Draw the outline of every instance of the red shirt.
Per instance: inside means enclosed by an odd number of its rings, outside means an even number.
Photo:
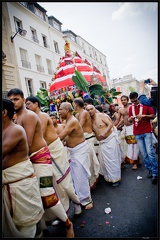
[[[145,118],[142,118],[139,122],[138,120],[138,124],[136,127],[135,122],[134,120],[133,130],[133,134],[136,135],[141,134],[148,133],[152,132],[152,127],[151,122],[149,118],[143,117]],[[149,115],[154,114],[154,111],[152,107],[144,105],[141,104],[142,107],[143,105],[142,115]],[[135,107],[135,115],[138,115],[140,110],[140,104],[136,105],[132,104],[129,108],[129,119],[132,115],[133,117],[132,108],[133,107]]]

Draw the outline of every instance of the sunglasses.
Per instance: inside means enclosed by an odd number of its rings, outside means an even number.
[[[131,100],[132,103],[136,103],[138,99],[134,99],[136,100]]]

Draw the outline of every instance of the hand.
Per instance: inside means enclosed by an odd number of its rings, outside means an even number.
[[[132,116],[129,118],[128,119],[129,122],[133,122],[135,118],[136,117]]]
[[[153,79],[150,78],[150,83],[148,85],[158,86],[158,82],[157,84]]]
[[[138,119],[139,120],[143,117],[145,116],[141,114],[139,114],[136,116]]]
[[[99,134],[97,140],[101,141],[102,140],[106,138],[102,135],[104,134],[100,134],[100,136]]]

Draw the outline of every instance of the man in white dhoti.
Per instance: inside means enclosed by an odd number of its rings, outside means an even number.
[[[121,96],[121,101],[123,105],[123,107],[119,109],[118,114],[116,127],[117,127],[123,123],[124,125],[124,130],[123,128],[125,140],[127,144],[127,146],[125,154],[125,162],[127,162],[131,164],[133,164],[132,170],[136,170],[138,165],[140,161],[139,154],[139,147],[133,133],[133,124],[128,121],[129,106],[131,106],[127,103],[129,102],[129,97],[125,95]]]
[[[47,144],[44,138],[43,139],[43,134],[41,122],[37,114],[25,108],[25,100],[24,95],[21,89],[15,88],[8,91],[8,96],[14,104],[14,108],[16,113],[16,118],[15,122],[23,127],[26,133],[27,137],[27,141],[29,148],[30,159],[32,163],[36,173],[38,180],[40,191],[41,196],[45,212],[42,218],[38,224],[38,230],[47,232],[47,227],[44,221],[50,221],[54,220],[58,218],[64,222],[66,227],[66,236],[72,238],[74,237],[74,232],[73,225],[67,215],[55,189],[52,179],[53,179],[53,175],[52,158],[49,151]]]
[[[74,109],[78,112],[77,113],[75,116],[77,118],[81,125],[84,133],[84,135],[89,147],[90,161],[90,168],[91,176],[89,180],[91,190],[92,189],[93,189],[98,181],[99,176],[100,166],[98,159],[96,155],[94,144],[95,134],[93,133],[92,126],[92,122],[89,114],[86,110],[82,109],[84,108],[84,102],[82,98],[75,98],[73,102]]]
[[[60,138],[67,147],[69,151],[71,160],[70,163],[73,182],[75,189],[80,201],[81,205],[85,207],[85,209],[89,209],[93,207],[93,203],[91,197],[89,182],[89,179],[91,175],[90,172],[90,167],[89,148],[84,136],[82,127],[79,122],[72,114],[73,109],[71,104],[67,102],[63,102],[60,106],[59,111],[59,116],[66,120],[65,128],[64,129],[59,135]]]
[[[28,147],[26,134],[24,130],[21,126],[15,124],[12,120],[14,113],[14,105],[11,101],[7,99],[3,99],[2,121],[3,125],[2,130],[2,150],[3,154],[2,167],[2,221],[2,231],[3,237],[16,238],[34,238],[36,233],[36,225],[42,217],[44,212],[40,193],[37,178],[34,172],[33,166],[28,156]]]
[[[75,214],[79,214],[81,213],[81,209],[80,202],[77,195],[76,195],[74,187],[70,170],[69,158],[68,157],[67,150],[58,136],[54,127],[52,121],[50,117],[47,113],[41,112],[40,107],[40,103],[38,98],[33,96],[31,96],[26,98],[26,108],[36,113],[39,117],[41,121],[43,132],[44,139],[46,140],[52,158],[53,176],[54,186],[62,204],[66,212],[70,211],[69,210],[70,204],[70,200],[72,200],[74,204],[75,208]]]
[[[87,105],[86,109],[89,113],[91,117],[93,126],[93,130],[95,134],[95,135],[99,142],[98,153],[98,157],[100,161],[101,171],[103,175],[105,180],[112,183],[112,186],[118,186],[120,182],[121,178],[121,154],[118,140],[116,134],[112,131],[113,125],[109,119],[102,113],[96,113],[96,108],[92,105]]]
[[[122,168],[124,161],[124,153],[122,147],[122,143],[121,139],[120,134],[121,131],[117,130],[118,129],[114,126],[113,125],[112,131],[116,134],[118,142],[119,142],[119,144],[121,155],[121,168]],[[104,113],[103,108],[102,109],[101,105],[97,105],[95,106],[96,110],[97,110],[105,115],[112,124],[114,125],[114,123],[111,118],[108,114]]]

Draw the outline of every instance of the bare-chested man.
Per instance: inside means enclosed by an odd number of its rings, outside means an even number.
[[[53,113],[49,114],[49,115],[52,121],[55,128],[57,134],[59,135],[63,129],[64,129],[65,125],[64,123],[57,123],[57,119],[58,119],[57,115]]]
[[[52,163],[53,169],[53,174],[54,186],[63,205],[66,212],[68,212],[70,205],[70,200],[72,200],[74,204],[75,208],[75,214],[79,214],[81,213],[81,209],[80,202],[77,195],[75,194],[75,190],[73,184],[70,168],[69,160],[67,152],[67,148],[65,147],[60,139],[57,134],[51,119],[49,115],[46,113],[41,111],[40,107],[42,107],[38,98],[34,96],[31,96],[26,98],[26,108],[36,113],[37,114],[41,121],[44,139],[45,139],[49,148],[50,153],[52,157],[53,165]]]
[[[63,206],[58,197],[53,186],[52,180],[53,176],[52,159],[46,142],[43,136],[41,121],[35,112],[30,111],[25,108],[25,99],[22,90],[17,88],[12,88],[8,93],[8,98],[14,103],[14,107],[16,114],[16,123],[22,126],[25,130],[27,137],[27,143],[28,141],[30,159],[34,167],[35,172],[39,182],[41,196],[45,213],[44,211],[43,219],[41,219],[40,226],[43,230],[47,230],[47,228],[43,220],[47,221],[51,221],[57,218],[57,217],[61,219],[66,225],[66,231],[67,237],[74,237],[73,223],[69,219],[65,211]]]
[[[14,113],[14,105],[11,101],[7,99],[3,99],[2,122],[2,150],[3,154],[2,165],[2,178],[3,204],[3,215],[2,219],[3,223],[3,237],[16,238],[34,238],[36,233],[36,225],[40,220],[44,213],[44,211],[40,193],[37,178],[34,173],[34,169],[32,164],[29,158],[28,152],[28,148],[27,139],[26,133],[22,126],[15,124],[12,120]],[[10,199],[8,193],[12,194]]]
[[[119,137],[119,132],[121,131],[118,131],[113,122],[111,118],[108,114],[104,113],[103,109],[100,105],[96,105],[95,108],[100,112],[104,114],[114,126],[113,126],[112,130],[114,131],[117,136],[119,143],[119,145],[121,153],[121,168],[123,168],[124,164],[124,154],[122,146],[122,140],[120,136]]]
[[[129,100],[129,97],[125,95],[121,96],[121,101],[123,105],[123,107],[119,109],[117,119],[117,129],[122,123],[123,121],[124,127],[124,132],[125,138],[127,145],[127,147],[125,161],[133,165],[132,169],[135,170],[137,169],[137,165],[139,162],[139,148],[134,135],[133,134],[133,123],[130,123],[128,120],[129,107],[130,105],[128,104]]]
[[[60,139],[64,141],[69,151],[71,160],[70,164],[72,177],[75,189],[80,201],[82,206],[85,206],[85,209],[89,209],[93,207],[93,203],[91,197],[89,182],[89,179],[91,175],[90,171],[90,167],[89,148],[87,143],[85,139],[82,127],[79,122],[72,114],[73,109],[71,104],[67,102],[63,102],[60,106],[59,111],[59,116],[66,120],[65,128],[64,129],[59,135]]]
[[[84,103],[84,109],[86,110],[87,105],[95,105],[92,103],[94,103],[93,99],[90,97],[86,98],[83,99]],[[94,148],[96,153],[97,159],[98,157],[98,150],[99,142],[95,136],[94,141]],[[100,111],[96,109],[96,112],[98,112]]]
[[[89,146],[90,154],[90,164],[91,162],[90,168],[91,176],[89,180],[90,186],[90,187],[92,190],[98,181],[100,168],[100,166],[99,161],[98,161],[95,150],[94,145],[95,134],[93,133],[92,126],[92,122],[89,113],[85,110],[84,109],[84,102],[82,98],[75,98],[73,102],[73,104],[74,108],[77,112],[75,116],[77,118],[81,125],[84,133],[85,138]]]
[[[86,108],[90,115],[92,120],[93,131],[95,132],[96,137],[99,141],[98,154],[100,162],[101,170],[104,177],[107,182],[111,182],[113,187],[114,186],[118,186],[120,182],[121,178],[121,161],[120,150],[117,138],[115,133],[112,131],[113,125],[109,119],[102,113],[96,113],[96,108],[92,105],[87,105]]]

